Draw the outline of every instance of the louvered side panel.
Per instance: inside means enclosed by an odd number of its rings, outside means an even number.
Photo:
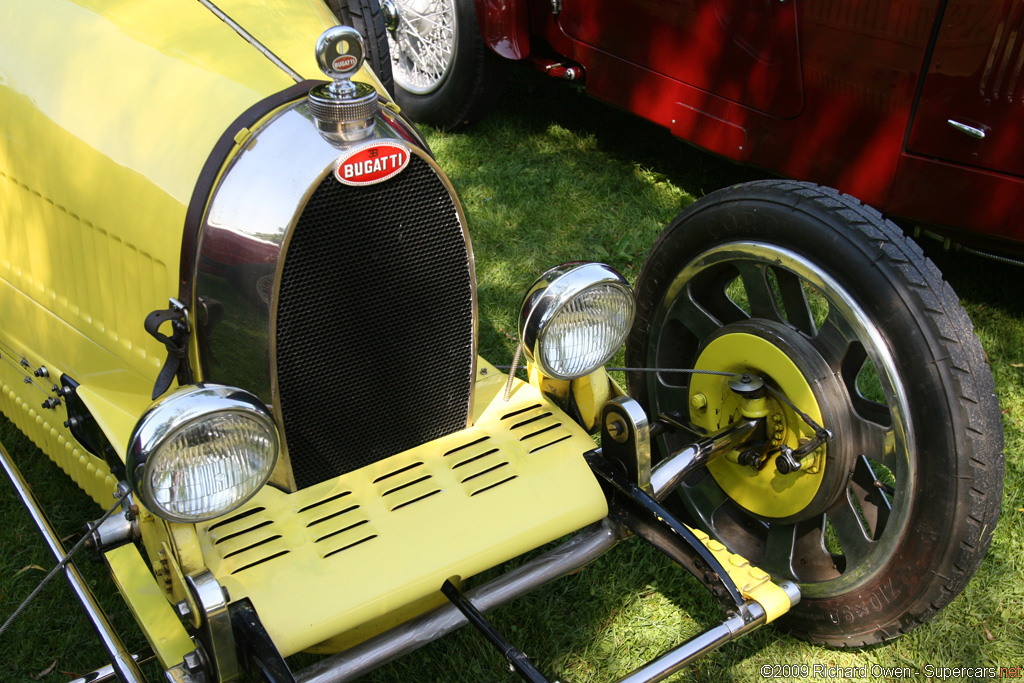
[[[1024,0],[1008,0],[1005,4],[995,30],[981,79],[980,90],[983,96],[1010,102],[1020,102],[1024,93],[1021,92],[1021,74],[1024,67]]]
[[[5,228],[0,236],[0,276],[37,303],[143,373],[151,374],[163,364],[163,347],[144,333],[142,325],[145,315],[158,306],[165,306],[167,296],[176,292],[166,263],[140,249],[124,237],[88,221],[10,176],[0,173],[0,204]]]

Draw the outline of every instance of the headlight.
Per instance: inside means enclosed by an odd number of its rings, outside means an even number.
[[[131,437],[127,460],[130,483],[146,507],[162,518],[180,522],[200,522],[220,516],[240,506],[253,496],[268,480],[278,457],[279,439],[276,425],[262,402],[250,393],[228,386],[200,384],[179,389],[149,409],[140,420]]]
[[[520,340],[529,359],[538,365],[546,376],[557,379],[573,379],[587,375],[606,363],[624,342],[632,323],[635,312],[635,302],[632,291],[622,276],[606,264],[577,262],[562,265],[548,271],[535,282],[525,297],[519,319]]]

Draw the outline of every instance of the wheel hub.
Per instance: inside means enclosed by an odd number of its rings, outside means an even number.
[[[854,454],[846,452],[839,437],[817,448],[800,461],[800,469],[786,473],[789,468],[777,462],[782,446],[794,449],[814,438],[814,429],[787,404],[770,393],[759,402],[758,415],[766,419],[766,431],[762,444],[733,452],[707,466],[712,477],[731,499],[751,514],[770,522],[795,522],[824,512],[842,491],[846,476],[852,466]],[[782,324],[761,320],[751,320],[724,326],[703,348],[695,365],[696,369],[758,375],[818,424],[842,435],[850,403],[844,388],[811,344],[798,332]],[[750,415],[747,401],[729,386],[728,377],[696,374],[690,384],[691,422],[712,432]]]

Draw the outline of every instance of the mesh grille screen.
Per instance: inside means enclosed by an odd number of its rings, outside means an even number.
[[[472,280],[467,247],[453,202],[440,179],[425,161],[414,155],[401,175],[383,183],[359,188],[342,185],[330,175],[316,189],[297,224],[284,257],[276,322],[276,369],[285,438],[298,488],[304,488],[466,427],[474,356],[473,339]]]

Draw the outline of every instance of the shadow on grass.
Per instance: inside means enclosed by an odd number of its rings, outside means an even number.
[[[589,97],[581,88],[528,69],[513,69],[498,114],[481,126],[504,125],[509,119],[519,122],[529,130],[540,133],[553,125],[568,129],[582,136],[596,137],[598,150],[614,158],[654,170],[675,185],[689,189],[695,198],[734,183],[770,177],[768,173],[739,165],[696,148],[671,135],[666,129]]]

